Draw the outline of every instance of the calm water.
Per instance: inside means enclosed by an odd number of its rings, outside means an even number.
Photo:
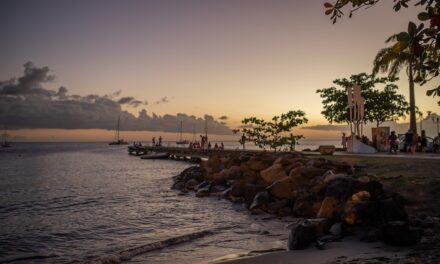
[[[179,260],[175,263],[197,263],[209,261],[227,255],[274,247],[285,247],[287,232],[284,227],[286,222],[264,216],[252,216],[240,205],[213,198],[198,199],[191,194],[182,196],[177,192],[170,189],[172,178],[190,164],[175,161],[143,160],[127,155],[125,146],[109,146],[103,143],[20,143],[9,149],[0,149],[0,262],[13,263],[73,263],[110,255],[123,250],[183,234],[205,230],[215,230],[215,234],[183,244],[152,252],[134,258],[128,263],[168,263]],[[270,230],[269,234],[261,235],[264,230]]]

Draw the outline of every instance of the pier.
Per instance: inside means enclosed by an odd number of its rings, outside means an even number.
[[[203,149],[194,149],[179,147],[169,147],[147,146],[128,146],[128,153],[131,155],[138,156],[147,155],[153,153],[167,153],[169,159],[191,161],[198,162],[202,159],[206,159],[215,154],[219,154],[242,153],[254,153],[262,151],[254,150],[230,149],[225,150],[209,149],[211,150]]]

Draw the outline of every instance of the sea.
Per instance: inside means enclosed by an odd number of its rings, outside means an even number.
[[[281,219],[268,215],[254,215],[248,212],[244,206],[214,197],[196,198],[193,193],[184,194],[170,189],[173,177],[192,164],[183,161],[161,160],[144,160],[128,155],[127,146],[110,146],[106,143],[15,143],[12,148],[0,148],[0,263],[80,263],[104,258],[147,246],[148,250],[140,252],[123,263],[207,263],[225,258],[233,258],[251,252],[286,248],[289,219]],[[206,231],[207,235],[180,244],[168,246],[160,243],[178,237]],[[314,149],[317,145],[331,142],[311,142],[299,146]],[[226,148],[238,148],[238,144],[225,142]],[[162,249],[152,250],[152,243],[163,245]]]

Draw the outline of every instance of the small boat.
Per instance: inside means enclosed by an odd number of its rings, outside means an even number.
[[[3,136],[2,134],[2,139],[3,139],[1,143],[1,147],[5,148],[12,147],[12,146],[11,142],[8,142],[7,140],[7,136],[8,136],[6,131],[6,127],[4,130]]]
[[[189,144],[189,141],[187,140],[182,140],[183,124],[182,120],[180,123],[180,131],[179,129],[180,134],[180,138],[177,142],[176,140],[176,144],[180,145],[184,145]]]
[[[170,156],[169,155],[168,153],[159,153],[151,152],[153,153],[146,154],[141,156],[141,159],[166,159]]]
[[[128,145],[128,142],[124,141],[124,140],[119,138],[120,134],[120,117],[118,117],[117,126],[117,128],[115,136],[115,141],[109,143],[109,145]]]

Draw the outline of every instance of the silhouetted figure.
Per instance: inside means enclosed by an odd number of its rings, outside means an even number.
[[[212,147],[210,141],[208,144],[208,150],[212,149],[210,148]]]
[[[214,148],[214,150],[218,150],[219,148],[217,143],[215,143]]]
[[[346,150],[347,148],[347,138],[345,133],[343,131],[341,139],[341,143],[343,150]]]
[[[152,140],[152,146],[155,146],[156,142],[155,137],[153,137]]]
[[[407,130],[409,131],[405,134],[404,143],[405,141],[404,146],[404,151],[406,152],[410,152],[411,150],[412,143],[413,138],[413,134],[411,130]]]
[[[162,138],[160,135],[158,145],[161,146],[162,146]]]
[[[224,146],[223,142],[221,142],[220,149],[220,150],[224,150]]]
[[[421,152],[426,152],[428,146],[428,142],[426,137],[426,133],[425,130],[422,130],[421,132],[420,141],[419,139],[420,143]]]
[[[438,134],[433,140],[433,150],[431,151],[436,152],[440,152],[440,133],[438,133]]]
[[[389,140],[390,148],[390,152],[393,153],[397,153],[398,149],[397,137],[395,133],[395,131],[392,131],[388,139]]]

